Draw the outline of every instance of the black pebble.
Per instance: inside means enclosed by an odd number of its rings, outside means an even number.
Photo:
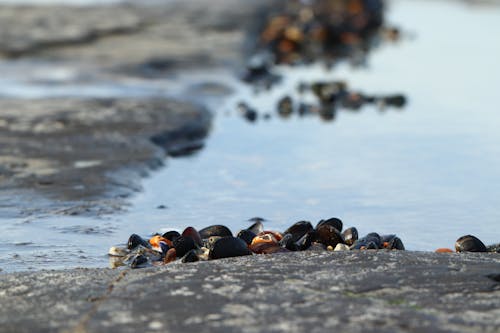
[[[127,247],[130,251],[140,245],[146,247],[146,248],[150,248],[150,246],[149,242],[138,235],[136,234],[132,234],[129,238],[127,243]]]
[[[173,241],[173,245],[176,251],[176,255],[179,259],[185,255],[191,250],[195,249],[196,247],[194,240],[190,237],[186,237],[180,236]]]

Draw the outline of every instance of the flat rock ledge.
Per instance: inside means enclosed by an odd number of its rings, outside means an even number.
[[[285,332],[323,332],[328,331],[365,332],[500,332],[500,255],[492,253],[484,254],[440,254],[425,252],[364,251],[360,252],[308,252],[253,256],[187,264],[175,263],[161,267],[135,270],[87,269],[6,274],[0,275],[0,329],[6,332]]]
[[[15,212],[20,210],[23,214],[42,213],[79,215],[108,213],[120,209],[129,195],[141,189],[141,178],[153,169],[162,165],[167,154],[178,154],[191,147],[200,146],[211,125],[211,113],[206,109],[192,104],[161,98],[80,99],[76,98],[55,98],[30,100],[0,100],[0,139],[3,143],[0,148],[0,196],[3,208],[9,211],[9,206]]]

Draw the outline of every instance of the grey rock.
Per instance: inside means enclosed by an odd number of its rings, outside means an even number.
[[[26,214],[41,212],[72,215],[99,214],[115,211],[123,206],[125,198],[132,193],[141,189],[140,179],[151,170],[162,165],[167,154],[175,153],[192,145],[198,146],[208,132],[212,117],[207,110],[190,104],[159,98],[137,99],[88,99],[57,98],[33,100],[0,100],[0,139],[3,143],[0,147],[0,160],[3,166],[0,172],[0,197],[7,198],[3,202],[8,207],[10,198],[21,195],[37,199],[12,202],[12,206]]]
[[[197,1],[171,1],[167,2],[155,1],[133,2],[128,4],[104,6],[67,6],[63,5],[25,6],[0,5],[0,56],[8,58],[34,56],[47,59],[85,63],[115,69],[128,75],[152,76],[181,67],[205,67],[209,65],[240,62],[245,39],[249,30],[264,16],[265,8],[280,1],[257,0],[253,1],[217,0],[199,0]]]
[[[7,331],[24,332],[34,331],[119,332],[155,331],[248,332],[320,332],[337,330],[355,332],[498,332],[500,325],[500,283],[490,277],[500,273],[500,256],[496,254],[441,254],[417,252],[389,251],[307,252],[252,256],[186,264],[177,262],[158,268],[115,271],[107,269],[96,269],[50,272],[22,273],[0,275],[1,290],[0,295],[0,327]]]

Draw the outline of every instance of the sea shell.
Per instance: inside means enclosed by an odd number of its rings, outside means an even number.
[[[352,245],[357,239],[358,241],[359,235],[357,230],[355,227],[351,227],[343,231],[342,234],[342,235],[347,245]]]
[[[457,252],[487,252],[487,249],[483,242],[481,241],[476,237],[472,235],[461,236],[455,243],[455,248]]]
[[[147,247],[149,248],[150,246],[149,242],[138,235],[136,234],[132,234],[129,238],[127,244],[127,248],[130,250],[134,249],[140,245],[140,246]]]
[[[217,240],[209,254],[209,259],[218,259],[232,257],[251,255],[252,253],[248,248],[246,243],[242,239],[235,237],[224,237]]]
[[[176,239],[173,241],[173,245],[176,251],[176,255],[178,258],[182,258],[185,254],[191,250],[196,248],[196,246],[194,241],[191,237],[187,237],[181,236],[180,237]]]
[[[342,221],[339,218],[333,217],[326,220],[321,220],[317,223],[316,228],[316,230],[321,226],[326,224],[329,225],[333,226],[335,228],[340,232],[342,231],[343,225]]]
[[[328,223],[320,224],[316,231],[316,237],[317,241],[327,246],[331,246],[334,248],[338,243],[345,244],[344,240],[338,229]]]
[[[223,225],[213,225],[209,226],[198,231],[202,239],[204,239],[208,238],[212,236],[228,237],[232,236],[232,233],[230,229]]]

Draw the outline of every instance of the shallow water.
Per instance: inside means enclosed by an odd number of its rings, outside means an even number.
[[[0,241],[0,266],[4,271],[107,265],[106,253],[109,246],[126,241],[130,233],[148,234],[169,229],[181,229],[189,225],[201,227],[216,223],[226,224],[235,231],[245,226],[249,217],[260,216],[267,218],[267,228],[281,230],[297,220],[305,219],[314,222],[322,218],[339,216],[346,226],[356,226],[362,234],[373,231],[399,234],[409,250],[430,250],[444,246],[451,247],[459,236],[471,233],[488,243],[500,242],[499,186],[500,178],[500,117],[498,103],[500,44],[496,43],[500,30],[500,6],[468,6],[462,3],[442,1],[392,1],[389,15],[390,22],[402,27],[407,37],[395,45],[387,44],[370,54],[368,69],[354,69],[345,63],[328,72],[320,65],[284,71],[286,82],[269,93],[255,94],[226,72],[189,73],[179,78],[183,88],[172,92],[160,81],[115,85],[111,82],[100,81],[109,95],[124,95],[134,91],[138,94],[203,94],[202,87],[194,83],[206,81],[221,82],[234,88],[234,94],[228,97],[205,95],[216,115],[213,129],[204,149],[191,157],[170,159],[167,166],[144,181],[144,191],[133,199],[128,213],[98,219],[39,217],[29,219],[5,219],[2,223]],[[379,110],[371,105],[358,112],[340,111],[333,122],[323,122],[317,118],[301,118],[279,119],[274,112],[276,99],[293,90],[300,81],[346,79],[351,88],[369,93],[406,93],[410,103],[402,110]],[[36,96],[75,94],[79,91],[66,84],[45,85],[22,82],[14,89],[15,74],[0,83],[0,94],[16,96],[24,94]],[[273,112],[272,119],[251,124],[236,115],[235,104],[244,99],[261,112]],[[88,86],[86,96],[97,90],[95,83]],[[4,86],[10,86],[12,90],[5,94]]]

